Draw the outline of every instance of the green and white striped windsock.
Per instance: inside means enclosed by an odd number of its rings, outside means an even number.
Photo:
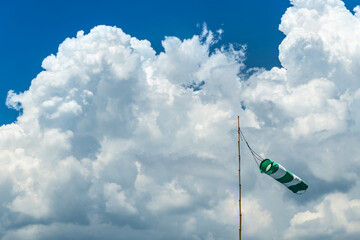
[[[259,167],[261,172],[265,173],[284,185],[293,192],[296,193],[301,193],[305,191],[308,187],[307,183],[302,180],[298,177],[292,173],[286,170],[284,167],[277,163],[269,159],[265,159],[260,163]]]

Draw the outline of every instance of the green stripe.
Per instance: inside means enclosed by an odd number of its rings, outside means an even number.
[[[279,165],[275,162],[273,162],[273,166],[272,167],[271,172],[268,173],[269,175],[275,173],[276,173],[279,168]]]
[[[295,185],[288,187],[292,192],[296,193],[300,191],[305,191],[308,187],[308,185],[303,181],[301,181],[301,182]]]
[[[282,177],[278,179],[275,179],[281,183],[287,183],[293,180],[294,178],[292,174],[292,172],[291,174],[288,170],[285,175]]]

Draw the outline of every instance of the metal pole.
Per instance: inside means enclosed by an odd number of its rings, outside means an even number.
[[[238,162],[239,166],[238,170],[239,182],[239,240],[241,240],[241,225],[242,221],[241,206],[241,185],[240,168],[240,159],[241,161],[240,152],[240,126],[239,115],[238,118]]]

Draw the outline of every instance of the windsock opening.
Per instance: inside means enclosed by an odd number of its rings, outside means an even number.
[[[264,159],[260,164],[259,166],[261,173],[265,173],[269,175],[277,171],[279,167],[279,165],[275,162],[269,159]]]

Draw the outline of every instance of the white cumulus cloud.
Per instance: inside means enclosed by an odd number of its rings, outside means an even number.
[[[166,37],[163,41],[164,52],[156,54],[149,41],[129,36],[117,27],[97,26],[87,34],[80,30],[76,37],[66,39],[59,47],[57,54],[48,56],[42,63],[43,71],[32,81],[29,89],[21,93],[9,92],[6,105],[21,112],[15,123],[0,126],[0,220],[0,239],[116,239],[120,236],[127,239],[228,239],[237,237],[237,117],[240,113],[242,129],[249,142],[258,153],[279,162],[309,183],[307,194],[296,196],[272,179],[261,174],[242,143],[242,167],[244,236],[250,239],[339,239],[358,239],[360,234],[357,228],[360,219],[358,186],[360,163],[359,139],[360,55],[360,24],[358,7],[351,13],[340,0],[292,0],[293,6],[287,10],[281,20],[280,29],[286,36],[279,48],[279,56],[282,66],[266,70],[257,67],[249,77],[244,71],[245,50],[230,45],[212,49],[222,31],[214,33],[204,28],[203,33],[184,40],[174,37]]]

